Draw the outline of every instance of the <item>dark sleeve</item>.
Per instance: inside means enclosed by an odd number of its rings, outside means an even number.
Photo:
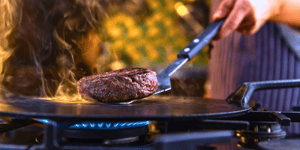
[[[300,29],[298,29],[291,27],[288,26],[283,24],[278,24],[276,25],[278,29],[283,37],[285,41],[289,46],[292,51],[294,52],[298,59],[300,59]]]
[[[248,82],[272,80],[299,79],[300,77],[300,61],[294,51],[290,47],[286,40],[282,35],[276,25],[268,22],[255,34],[250,36],[239,34],[241,33],[234,33],[223,39],[214,43],[214,47],[211,52],[210,69],[209,79],[212,85],[211,90],[212,98],[224,100],[229,95],[236,90],[238,86],[244,82]],[[269,110],[284,111],[292,111],[292,106],[300,106],[300,88],[289,88],[283,89],[265,90],[254,92],[251,99],[257,103],[260,103],[263,108],[268,108]],[[285,129],[289,132],[299,133],[300,126],[296,125],[293,125]]]

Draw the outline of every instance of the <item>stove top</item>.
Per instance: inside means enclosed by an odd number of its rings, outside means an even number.
[[[7,150],[13,149],[22,150],[74,150],[78,149],[93,150],[104,150],[108,149],[117,150],[132,149],[155,150],[188,149],[186,150],[203,149],[230,149],[234,150],[245,149],[281,149],[290,150],[299,147],[300,136],[285,129],[296,127],[294,125],[300,122],[300,115],[299,108],[295,107],[294,111],[286,112],[263,109],[259,111],[255,108],[251,108],[247,103],[252,92],[257,89],[265,88],[264,83],[270,87],[275,83],[275,85],[292,86],[297,86],[299,81],[291,81],[292,83],[297,82],[297,84],[285,84],[276,81],[276,82],[247,83],[235,92],[226,100],[215,100],[196,97],[170,96],[151,96],[147,98],[139,100],[135,100],[129,104],[124,105],[120,104],[106,104],[95,102],[78,100],[66,101],[62,99],[49,100],[45,99],[17,97],[13,96],[0,98],[0,115],[2,119],[0,126],[0,149]]]
[[[165,150],[176,149],[230,149],[234,150],[251,149],[285,149],[290,150],[298,148],[300,136],[284,131],[284,127],[288,127],[300,121],[300,112],[296,111],[288,112],[284,112],[272,111],[264,109],[264,111],[250,111],[245,114],[237,116],[213,119],[177,120],[168,120],[164,121],[160,120],[122,121],[94,121],[96,120],[89,121],[85,120],[81,121],[76,120],[74,121],[66,120],[62,121],[47,119],[28,118],[23,119],[19,118],[3,117],[0,129],[0,149],[35,150],[55,149],[60,150],[71,150],[80,149],[93,150],[98,149],[102,150],[109,149],[117,150],[124,149],[147,149],[152,150],[161,149]]]

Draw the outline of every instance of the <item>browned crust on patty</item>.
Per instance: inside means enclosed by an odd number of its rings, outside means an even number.
[[[99,101],[104,102],[119,102],[126,101],[132,99],[142,98],[148,96],[152,94],[157,90],[158,84],[157,78],[155,72],[148,69],[142,68],[125,68],[127,69],[115,70],[117,71],[107,72],[102,74],[89,76],[83,78],[79,80],[79,93],[85,98],[93,98]]]

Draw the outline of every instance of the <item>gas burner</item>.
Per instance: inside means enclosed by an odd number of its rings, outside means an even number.
[[[149,121],[138,121],[134,122],[87,122],[77,123],[73,125],[70,126],[69,129],[84,129],[101,130],[110,130],[123,129],[134,128],[146,126],[151,122]]]
[[[105,146],[117,146],[115,145],[122,146],[144,146],[149,144],[153,142],[153,138],[155,137],[155,134],[151,133],[147,133],[146,135],[137,136],[133,137],[129,137],[114,139],[88,139],[70,138],[63,138],[60,140],[60,144],[67,145],[65,144],[74,145],[80,144],[82,145],[87,144],[85,145],[91,144]],[[35,138],[35,142],[39,144],[42,144],[43,142],[44,134],[40,134]]]
[[[87,122],[77,123],[70,126],[66,128],[61,131],[61,136],[67,138],[89,139],[116,139],[134,137],[147,134],[149,132],[148,125],[151,121],[136,121],[134,122]]]
[[[284,138],[286,135],[286,131],[282,130],[280,124],[276,123],[278,122],[260,121],[254,121],[250,122],[250,130],[237,130],[236,132],[236,136],[241,138],[241,142],[238,143],[238,146],[246,148],[254,148],[256,147],[258,142],[262,141],[278,139]]]
[[[63,137],[62,142],[67,143],[74,143],[78,142],[83,143],[95,143],[107,145],[111,145],[126,144],[132,143],[136,142],[140,140],[140,137],[138,136],[134,137],[130,137],[114,139],[102,139],[98,140],[92,139],[78,139],[68,138],[64,138]],[[40,134],[35,138],[35,142],[39,144],[41,144],[43,142],[43,138],[44,134]]]
[[[135,142],[139,140],[139,136],[134,137],[123,138],[117,139],[106,139],[102,142],[107,145],[124,144],[131,143]]]
[[[73,143],[71,144],[84,143],[91,143],[103,145],[115,145],[134,144],[138,144],[143,145],[149,143],[146,137],[149,137],[148,132],[149,132],[148,125],[151,121],[138,121],[124,122],[118,121],[120,122],[101,121],[95,122],[96,121],[88,122],[74,123],[66,121],[67,122],[61,122],[54,125],[57,127],[58,133],[57,139],[60,144]],[[36,119],[36,120],[45,124],[46,125],[51,125],[52,120],[42,119]],[[45,134],[41,134],[34,140],[38,143],[42,143],[44,138]]]

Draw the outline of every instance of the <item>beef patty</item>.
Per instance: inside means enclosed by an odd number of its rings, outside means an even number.
[[[79,80],[79,92],[83,98],[93,98],[99,101],[104,102],[117,102],[126,101],[132,99],[142,98],[148,96],[152,94],[156,91],[158,87],[158,83],[157,78],[155,72],[148,69],[140,68],[128,68],[96,75],[88,76],[84,77]]]

